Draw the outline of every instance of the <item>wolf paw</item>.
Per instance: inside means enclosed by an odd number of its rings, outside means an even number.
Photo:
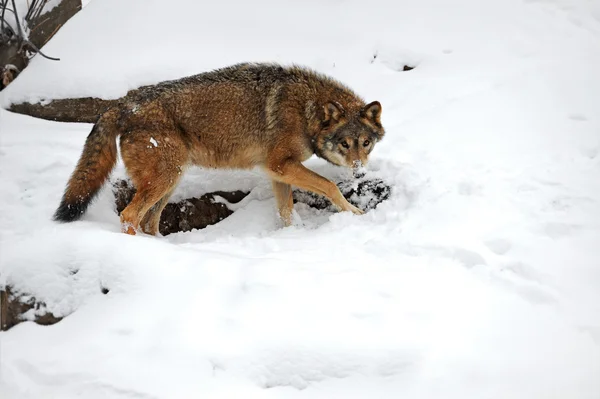
[[[350,208],[346,210],[349,211],[350,211],[356,215],[362,215],[366,213],[362,210],[352,205],[350,205]]]
[[[364,211],[357,208],[354,211],[353,209],[353,213],[357,215],[364,215],[365,213]]]
[[[121,232],[131,235],[135,235],[137,234],[136,230],[132,224],[130,223],[123,223],[121,226]]]

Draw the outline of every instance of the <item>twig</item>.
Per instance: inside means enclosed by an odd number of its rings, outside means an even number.
[[[4,21],[5,23],[4,17],[6,8],[6,4],[8,0],[4,0],[1,5],[2,8],[2,12],[0,20],[0,36],[1,34],[3,38],[4,36]]]
[[[19,47],[21,47],[23,38],[24,38],[23,32],[21,26],[18,15],[17,9],[15,4],[15,0],[11,0],[16,21],[17,25],[18,32],[19,38],[18,37],[19,43]]]
[[[26,15],[25,16],[25,20],[30,20],[30,19],[32,15],[32,11],[35,7],[37,2],[37,0],[32,0],[31,4],[28,5],[28,11]]]
[[[32,0],[32,2],[25,17],[25,20],[29,22],[33,21],[36,17],[36,12],[38,7],[39,9],[39,4],[38,0]]]
[[[15,13],[12,9],[8,8],[4,8],[3,10],[3,14],[1,15],[4,15],[4,11],[8,11],[12,12],[15,16],[16,19],[16,15]],[[7,23],[9,22],[7,21],[6,21]]]
[[[42,0],[39,7],[38,8],[34,18],[32,19],[36,19],[40,16],[43,9],[48,1],[49,0]]]
[[[2,24],[2,29],[4,29],[4,23],[6,23],[6,25],[11,31],[13,35],[14,36],[16,32],[15,31],[13,27],[11,26],[9,22],[4,19],[5,18],[0,16],[1,22],[2,20],[1,26]]]
[[[28,46],[32,48],[35,52],[36,53],[38,53],[43,56],[43,57],[51,60],[60,61],[60,59],[58,58],[50,57],[46,55],[40,50],[34,44],[28,40],[27,40],[23,42],[23,47],[26,46]]]
[[[2,10],[5,11],[9,11],[13,13],[14,14],[16,13],[11,9],[6,7]]]
[[[1,34],[3,38],[4,36],[4,23],[6,22],[7,26],[8,24],[9,26],[8,21],[5,20],[5,12],[7,9],[7,4],[8,0],[4,0],[2,3],[2,14],[0,20],[0,36]],[[14,36],[14,33],[15,35],[14,29],[10,26]],[[13,11],[11,10],[10,10],[8,11]]]

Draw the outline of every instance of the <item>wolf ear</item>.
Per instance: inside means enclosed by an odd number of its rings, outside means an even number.
[[[377,127],[381,127],[381,119],[380,121],[382,109],[381,104],[377,101],[373,101],[365,106],[360,112],[361,116],[365,118],[376,125]]]
[[[341,118],[344,115],[345,111],[341,104],[334,102],[329,102],[324,105],[324,114],[323,125],[327,125],[338,122]]]

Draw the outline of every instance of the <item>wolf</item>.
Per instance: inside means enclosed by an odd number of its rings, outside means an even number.
[[[142,87],[101,114],[85,141],[82,154],[67,184],[60,204],[53,217],[54,221],[67,222],[79,219],[108,178],[117,160],[117,137],[123,164],[137,191],[129,205],[120,213],[121,231],[133,235],[141,231],[152,236],[157,234],[161,213],[174,189],[188,166],[195,165],[207,168],[240,169],[262,168],[271,180],[279,215],[285,227],[291,225],[293,207],[292,186],[326,197],[340,210],[360,214],[364,212],[348,202],[334,183],[301,164],[314,155],[338,166],[356,168],[367,165],[369,154],[386,133],[381,122],[382,105],[377,101],[367,103],[344,84],[312,69],[296,65],[286,66],[273,63],[241,63],[179,79]]]

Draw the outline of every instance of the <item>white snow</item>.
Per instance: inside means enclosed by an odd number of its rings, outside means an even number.
[[[0,110],[0,278],[45,302],[48,310],[67,318],[48,328],[27,321],[0,335],[0,390],[3,398],[184,398],[197,397],[234,398],[600,398],[600,56],[600,7],[596,1],[574,0],[519,1],[515,0],[332,1],[278,2],[273,0],[202,2],[183,1],[105,0],[89,2],[43,49],[62,60],[58,63],[38,58],[2,93],[2,103],[76,96],[117,97],[138,86],[195,73],[241,61],[276,61],[309,65],[344,81],[367,99],[381,101],[386,137],[376,146],[367,170],[393,186],[392,198],[362,217],[295,205],[300,222],[289,228],[279,228],[269,182],[260,171],[187,171],[172,200],[217,190],[252,190],[230,217],[206,229],[160,237],[122,235],[108,186],[80,222],[62,225],[50,220],[92,125],[46,122]],[[306,165],[331,179],[348,172],[312,158]],[[112,178],[125,176],[120,164]],[[402,73],[405,63],[417,68]]]
[[[151,137],[149,141],[150,141],[153,146],[153,147],[157,147],[158,145],[157,141],[152,137]]]

